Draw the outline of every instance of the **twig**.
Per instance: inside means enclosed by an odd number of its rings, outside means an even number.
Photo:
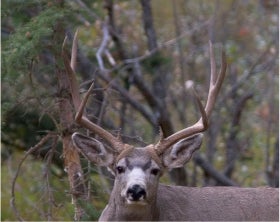
[[[127,64],[131,63],[140,62],[150,57],[159,51],[167,47],[171,46],[175,44],[177,44],[178,41],[188,35],[189,35],[195,31],[196,31],[208,25],[211,20],[211,18],[200,25],[197,26],[192,29],[182,33],[181,35],[177,36],[177,37],[167,41],[165,43],[161,44],[156,48],[152,50],[151,50],[145,54],[141,56],[130,59],[128,59],[124,60],[124,63]]]
[[[97,76],[101,78],[102,80],[111,85],[112,88],[120,93],[130,104],[133,107],[141,113],[152,125],[156,125],[157,123],[156,119],[152,113],[143,105],[135,100],[128,92],[128,91],[115,81],[111,79],[108,75],[104,75],[104,72],[96,72]]]
[[[50,132],[42,138],[35,146],[30,148],[26,153],[24,157],[22,159],[18,165],[16,173],[12,181],[11,194],[11,198],[10,202],[12,209],[14,212],[16,216],[19,221],[23,221],[22,217],[21,217],[19,212],[16,206],[15,199],[15,187],[16,181],[18,177],[21,167],[23,163],[29,155],[37,150],[47,142],[49,138],[56,136],[56,135]]]
[[[50,150],[47,154],[47,158],[46,165],[45,169],[44,178],[46,178],[46,182],[47,192],[49,198],[48,199],[48,211],[47,213],[48,221],[53,221],[52,214],[52,207],[54,203],[54,199],[53,194],[50,187],[49,176],[49,168],[53,158],[55,149],[56,149],[57,145],[58,137],[55,137]]]
[[[254,74],[258,72],[260,73],[260,71],[255,71],[256,67],[260,64],[261,64],[264,59],[267,55],[269,53],[270,47],[273,43],[274,42],[270,42],[268,45],[267,49],[262,53],[259,56],[251,66],[248,71],[243,73],[236,81],[236,83],[232,86],[228,92],[224,93],[224,95],[220,100],[221,102],[216,105],[219,106],[220,106],[220,103],[224,103],[225,100],[229,98],[231,94],[235,91],[242,85]]]
[[[90,10],[88,6],[81,0],[75,0],[76,3],[82,8],[91,16],[96,20],[100,20],[100,19],[94,12],[93,14],[93,10]]]

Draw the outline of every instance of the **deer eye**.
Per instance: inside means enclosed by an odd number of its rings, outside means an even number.
[[[125,172],[125,168],[122,166],[117,166],[116,169],[117,173],[120,174]]]
[[[151,174],[152,174],[156,176],[159,174],[160,170],[160,169],[155,168],[151,170]]]

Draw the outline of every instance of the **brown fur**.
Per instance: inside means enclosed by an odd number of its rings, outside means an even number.
[[[248,188],[226,187],[213,187],[195,188],[176,186],[170,186],[159,184],[157,195],[154,196],[156,201],[146,206],[125,206],[123,202],[118,198],[118,190],[112,192],[110,201],[99,220],[102,221],[141,221],[139,220],[150,221],[154,220],[161,221],[279,221],[279,189],[273,188]]]
[[[188,220],[189,221],[279,221],[279,189],[273,188],[248,188],[226,187],[215,187],[193,188],[177,186],[168,186],[160,185],[158,189],[158,197],[157,201],[160,208],[159,220],[172,221]]]
[[[167,186],[158,183],[160,177],[164,168],[173,168],[182,167],[191,157],[194,151],[198,149],[201,143],[202,135],[197,135],[186,139],[176,144],[165,151],[162,155],[155,158],[154,153],[149,150],[150,146],[143,148],[136,148],[130,149],[117,161],[113,158],[113,154],[98,142],[94,139],[77,134],[74,134],[73,139],[74,143],[88,159],[99,165],[108,166],[123,167],[124,171],[120,173],[116,171],[115,184],[107,206],[104,210],[100,218],[101,221],[150,221],[154,220],[165,221],[279,221],[279,189],[275,188],[249,188],[227,187],[213,187],[195,188],[176,186]],[[140,183],[146,189],[145,201],[136,201],[132,204],[128,204],[126,193],[128,181],[134,168],[140,169],[144,172],[134,176],[135,184]],[[151,169],[159,168],[161,172],[156,175],[151,174]]]

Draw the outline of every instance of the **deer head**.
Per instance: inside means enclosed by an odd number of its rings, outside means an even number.
[[[215,61],[212,44],[209,41],[211,72],[210,84],[207,102],[205,108],[200,101],[194,89],[193,91],[202,117],[193,125],[177,132],[166,138],[161,137],[157,143],[149,145],[145,147],[135,147],[131,145],[123,143],[119,138],[92,122],[83,114],[85,105],[93,86],[93,83],[81,102],[78,90],[78,86],[75,75],[75,62],[77,47],[76,34],[73,43],[71,63],[69,62],[63,49],[63,56],[65,65],[71,81],[73,102],[76,110],[76,115],[75,119],[77,123],[96,134],[104,140],[110,145],[110,147],[93,138],[77,133],[73,134],[72,139],[74,144],[85,157],[94,163],[100,166],[105,166],[109,168],[115,176],[115,184],[113,190],[115,196],[118,195],[118,199],[123,203],[129,205],[146,205],[154,201],[157,191],[158,181],[164,170],[167,169],[182,167],[185,163],[189,161],[192,155],[201,145],[203,134],[201,133],[207,129],[208,125],[208,121],[212,111],[226,72],[226,64],[225,53],[223,52],[220,72],[217,74]]]

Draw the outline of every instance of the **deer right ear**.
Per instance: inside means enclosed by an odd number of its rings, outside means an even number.
[[[198,149],[199,149],[202,142],[203,135],[204,134],[201,133],[194,135],[180,141],[167,150],[163,153],[163,162],[166,167],[170,169],[175,168],[183,167],[185,163],[187,163],[191,158],[193,153]]]
[[[87,136],[78,133],[74,133],[72,136],[72,140],[75,147],[78,148],[81,153],[89,160],[99,166],[107,166],[107,167],[113,164],[114,160],[114,156],[112,152],[112,151],[105,147],[102,143],[97,140]]]

